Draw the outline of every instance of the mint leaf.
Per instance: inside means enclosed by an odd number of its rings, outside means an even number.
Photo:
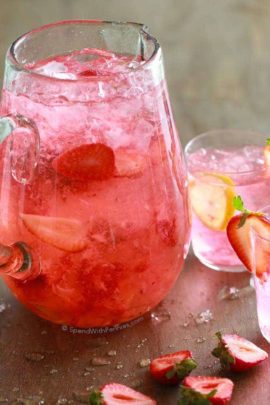
[[[104,405],[104,402],[102,393],[98,390],[94,390],[90,393],[89,400],[89,405]]]
[[[249,210],[245,208],[244,203],[240,195],[233,197],[233,205],[235,209],[241,212],[242,212],[239,223],[238,224],[238,228],[240,228],[244,226],[247,219],[250,214],[251,214],[259,216],[265,215],[261,212],[254,212]],[[269,139],[270,141],[270,138],[268,138]]]
[[[270,145],[270,138],[267,138],[266,143],[266,145]]]
[[[244,205],[244,203],[240,195],[236,196],[234,196],[233,199],[233,205],[235,209],[241,212],[242,212],[246,211]]]

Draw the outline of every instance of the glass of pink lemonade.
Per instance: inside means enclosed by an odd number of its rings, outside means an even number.
[[[244,271],[244,267],[233,250],[227,238],[226,231],[227,224],[236,211],[233,205],[233,196],[240,194],[250,210],[256,210],[269,201],[270,187],[270,177],[265,155],[266,136],[260,133],[249,131],[223,129],[211,131],[196,137],[189,142],[185,149],[189,178],[189,188],[193,219],[192,232],[192,245],[195,254],[203,264],[215,270],[235,272]]]
[[[170,108],[163,68],[161,50],[157,42],[140,24],[93,21],[64,21],[39,28],[24,35],[14,42],[7,54],[4,87],[2,92],[0,130],[1,141],[0,150],[0,271],[7,284],[21,302],[38,315],[53,322],[81,327],[95,327],[118,324],[140,316],[158,304],[166,295],[178,276],[188,249],[190,229],[185,166]]]
[[[256,291],[257,307],[258,320],[261,331],[266,340],[270,343],[270,205],[256,211],[251,211],[239,195],[236,199],[238,204],[234,204],[240,212],[229,221],[227,228],[227,235],[232,247],[245,267],[253,276],[252,280]],[[270,149],[268,145],[267,153],[270,158]]]
[[[270,207],[269,205],[258,211],[263,212],[266,219],[266,221],[262,222],[262,226],[251,226],[251,230],[250,234],[252,254],[252,263],[253,279],[256,292],[257,310],[258,320],[261,332],[267,341],[270,342]]]

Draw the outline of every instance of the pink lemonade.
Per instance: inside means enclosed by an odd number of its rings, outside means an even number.
[[[233,205],[233,196],[240,195],[250,210],[257,210],[269,201],[270,189],[270,183],[269,170],[266,166],[264,156],[264,146],[250,144],[245,146],[230,148],[217,148],[211,147],[199,149],[188,155],[188,165],[190,188],[190,194],[193,214],[192,243],[194,252],[201,262],[215,270],[236,271],[243,271],[244,267],[234,252],[228,241],[226,233],[226,227],[229,220],[235,213]]]
[[[33,266],[39,266],[39,275],[24,281],[6,275],[5,280],[18,299],[39,316],[57,323],[83,327],[119,324],[142,315],[158,304],[166,295],[178,276],[188,247],[190,226],[188,213],[184,163],[171,117],[164,77],[153,77],[152,69],[143,69],[144,62],[130,56],[94,49],[84,49],[26,65],[29,74],[19,74],[4,87],[2,98],[2,114],[21,114],[36,122],[40,138],[39,161],[30,182],[20,182],[10,169],[8,139],[1,145],[0,233],[2,243],[9,245],[22,240],[32,254]],[[208,235],[204,228],[204,239]]]

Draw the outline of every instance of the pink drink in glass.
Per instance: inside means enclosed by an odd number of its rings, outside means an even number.
[[[270,189],[269,172],[265,164],[264,153],[265,135],[248,131],[230,130],[211,131],[196,138],[187,145],[186,152],[191,190],[194,184],[199,187],[197,193],[190,192],[193,209],[192,244],[195,255],[207,266],[213,269],[234,272],[243,271],[244,267],[229,244],[226,233],[226,226],[234,211],[232,200],[234,195],[241,195],[247,207],[251,210],[256,210],[269,200]],[[211,226],[211,218],[204,218],[204,203],[212,216],[221,216],[220,226]],[[197,215],[198,207],[202,212]]]
[[[6,275],[5,280],[18,299],[38,315],[54,322],[82,327],[112,325],[124,322],[137,317],[154,307],[164,298],[179,274],[189,243],[189,221],[185,180],[185,169],[169,107],[165,81],[160,71],[160,58],[152,62],[159,66],[145,68],[141,59],[114,52],[86,48],[82,50],[37,61],[26,66],[27,74],[18,74],[13,81],[7,80],[2,94],[2,114],[22,114],[36,123],[40,137],[39,160],[32,179],[26,184],[8,176],[6,168],[9,163],[9,149],[4,141],[1,149],[3,164],[1,169],[0,220],[1,242],[9,245],[17,241],[23,241],[33,254],[33,267],[40,263],[40,275],[26,281]]]

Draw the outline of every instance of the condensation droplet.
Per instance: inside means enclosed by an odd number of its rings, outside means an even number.
[[[120,364],[117,364],[115,368],[118,370],[122,369],[123,368],[123,364],[119,363]]]
[[[151,361],[148,357],[147,359],[141,359],[139,362],[139,366],[142,368],[148,367],[150,365]]]
[[[42,361],[45,357],[43,353],[35,352],[26,352],[24,355],[25,358],[30,361],[37,362]]]
[[[204,343],[206,340],[206,338],[202,337],[200,337],[196,339],[196,343]]]
[[[111,363],[112,362],[107,359],[103,357],[93,357],[91,361],[91,364],[94,366],[101,366],[110,365]]]
[[[151,314],[151,318],[154,323],[159,324],[170,320],[171,319],[171,315],[169,311],[167,309],[161,308],[154,311]]]
[[[210,309],[206,309],[208,310],[203,311],[197,315],[197,317],[195,319],[196,324],[201,324],[208,323],[213,320],[213,315]]]
[[[108,351],[107,355],[111,357],[118,355],[117,354],[116,350],[111,350],[109,351]]]

